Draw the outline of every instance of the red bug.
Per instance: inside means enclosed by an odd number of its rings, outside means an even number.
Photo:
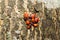
[[[27,12],[24,13],[24,18],[28,18],[29,16]]]
[[[39,20],[39,18],[35,18],[35,22],[38,22]]]
[[[27,19],[26,24],[29,25],[30,23],[29,19],[28,21]]]
[[[37,24],[33,24],[34,27],[37,27],[39,25]]]
[[[31,14],[31,17],[32,19],[35,18],[36,14]]]
[[[34,22],[35,22],[35,21],[34,17],[31,21]]]

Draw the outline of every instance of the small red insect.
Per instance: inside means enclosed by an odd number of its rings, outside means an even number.
[[[29,19],[28,21],[27,19],[26,24],[29,25],[30,23]]]
[[[31,14],[32,19],[35,18],[36,14]]]
[[[28,18],[29,16],[27,12],[24,13],[24,18]]]
[[[37,24],[33,24],[34,27],[37,27],[39,25]]]
[[[35,22],[35,21],[34,17],[31,21],[34,22]]]
[[[39,18],[35,18],[35,22],[38,22],[39,20]]]

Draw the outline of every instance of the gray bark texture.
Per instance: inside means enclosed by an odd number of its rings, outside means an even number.
[[[49,10],[46,6],[45,8],[45,4],[42,2],[38,3],[38,2],[35,1],[37,0],[34,0],[34,3],[30,2],[32,1],[26,0],[0,0],[0,40],[60,40],[60,8],[53,8]],[[36,13],[38,16],[40,20],[39,22],[39,26],[37,28],[33,28],[33,26],[31,29],[27,29],[26,26],[25,21],[24,23],[23,16],[24,12],[28,12],[29,14],[32,13]]]

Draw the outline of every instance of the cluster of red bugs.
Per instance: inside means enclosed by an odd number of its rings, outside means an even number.
[[[31,14],[29,15],[26,11],[24,14],[24,20],[27,26],[27,29],[30,29],[32,27],[30,26],[37,27],[38,27],[39,18],[37,17],[36,13]]]

